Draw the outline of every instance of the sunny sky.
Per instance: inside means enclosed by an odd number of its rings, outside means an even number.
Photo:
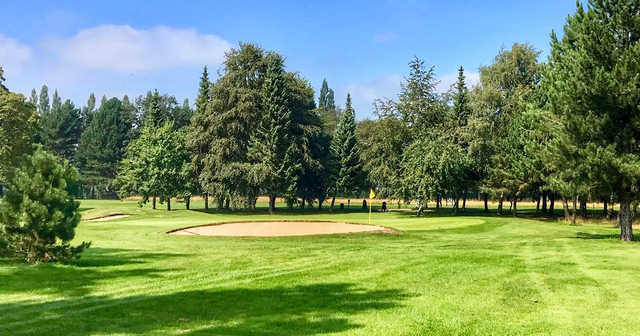
[[[324,77],[336,92],[336,101],[342,106],[347,92],[352,94],[358,119],[371,117],[371,103],[376,98],[393,97],[398,93],[400,80],[407,72],[407,62],[415,55],[435,66],[443,91],[454,82],[458,65],[465,67],[470,85],[478,81],[478,66],[489,64],[502,45],[508,47],[515,42],[528,42],[542,51],[544,60],[548,50],[549,34],[552,30],[561,31],[565,18],[575,10],[575,0],[507,1],[350,1],[171,1],[23,1],[3,0],[0,27],[0,64],[5,70],[6,84],[11,90],[28,94],[32,88],[47,84],[51,91],[57,88],[62,97],[83,105],[91,91],[98,96],[121,96],[126,93],[133,97],[154,89],[193,101],[203,65],[208,65],[213,73],[221,68],[224,52],[242,42],[252,42],[285,55],[287,70],[299,72],[318,90]]]

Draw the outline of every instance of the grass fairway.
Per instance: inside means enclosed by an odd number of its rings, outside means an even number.
[[[319,236],[264,238],[240,238],[166,235],[170,229],[219,221],[273,219],[333,220],[367,224],[367,212],[279,212],[271,217],[262,211],[257,213],[185,211],[182,204],[175,204],[172,212],[137,207],[135,202],[105,201],[83,201],[85,218],[125,212],[130,217],[100,222],[81,222],[76,239],[94,242],[75,264],[26,266],[9,261],[0,262],[0,335],[132,335],[313,335],[324,334],[371,335],[634,335],[640,332],[640,244],[618,242],[616,228],[592,225],[569,226],[556,222],[504,217],[461,216],[417,218],[406,212],[376,213],[374,223],[404,231],[399,235],[365,233]],[[193,208],[202,208],[202,202],[196,202]]]

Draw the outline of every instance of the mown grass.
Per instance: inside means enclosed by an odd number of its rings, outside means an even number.
[[[223,221],[278,218],[332,220],[366,223],[369,215],[364,211],[280,211],[271,218],[264,209],[254,212],[185,211],[182,204],[173,204],[174,212],[137,207],[135,202],[105,201],[83,201],[85,219],[116,213],[132,214],[129,218],[100,222],[81,222],[75,241],[93,241],[92,247],[74,264],[25,266],[6,259],[0,263],[0,335],[124,335],[135,334],[168,335],[307,335],[332,334],[367,335],[629,335],[640,333],[640,245],[618,242],[616,228],[599,225],[569,226],[553,220],[488,216],[473,210],[456,217],[432,214],[418,219],[409,212],[374,213],[374,223],[402,230],[401,235],[361,234],[267,238],[240,238],[166,235],[167,231],[185,226]],[[194,202],[193,208],[202,209],[202,202]]]

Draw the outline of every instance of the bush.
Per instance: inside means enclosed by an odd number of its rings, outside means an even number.
[[[9,177],[8,190],[0,206],[0,222],[4,227],[6,245],[11,252],[24,258],[27,263],[62,261],[69,261],[78,256],[83,249],[89,247],[90,243],[83,243],[75,247],[70,246],[69,242],[74,238],[74,231],[80,220],[79,204],[73,197],[79,176],[78,172],[66,161],[60,163],[58,158],[39,147],[32,153],[25,158],[24,163],[19,169],[14,169]]]

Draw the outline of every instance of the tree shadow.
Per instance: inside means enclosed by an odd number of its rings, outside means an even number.
[[[0,276],[0,294],[10,294],[29,293],[35,295],[60,294],[66,296],[80,296],[90,294],[92,288],[96,282],[132,277],[161,278],[163,273],[170,270],[156,267],[143,267],[127,268],[126,265],[132,265],[148,263],[154,260],[184,256],[184,254],[158,253],[151,253],[122,249],[96,248],[92,247],[84,251],[81,258],[69,264],[50,264],[28,265],[5,260],[0,261],[0,266],[9,266],[7,271]]]
[[[583,232],[577,232],[575,238],[580,239],[600,239],[619,240],[620,238],[620,234],[595,234]],[[636,241],[640,240],[640,237],[634,237],[634,241]]]
[[[31,312],[24,319],[0,322],[0,332],[10,330],[21,333],[74,335],[123,333],[128,334],[144,334],[149,333],[166,334],[178,332],[185,335],[210,335],[214,334],[235,335],[312,335],[345,331],[362,327],[351,319],[352,315],[374,310],[384,310],[399,306],[409,296],[398,289],[366,290],[349,283],[325,283],[287,287],[263,288],[231,288],[185,291],[162,295],[135,295],[122,298],[104,297],[87,305],[77,304],[82,298],[64,300],[57,309],[38,309],[38,303],[0,303],[0,311],[7,309],[18,312],[26,310]],[[66,304],[74,307],[65,309]]]

